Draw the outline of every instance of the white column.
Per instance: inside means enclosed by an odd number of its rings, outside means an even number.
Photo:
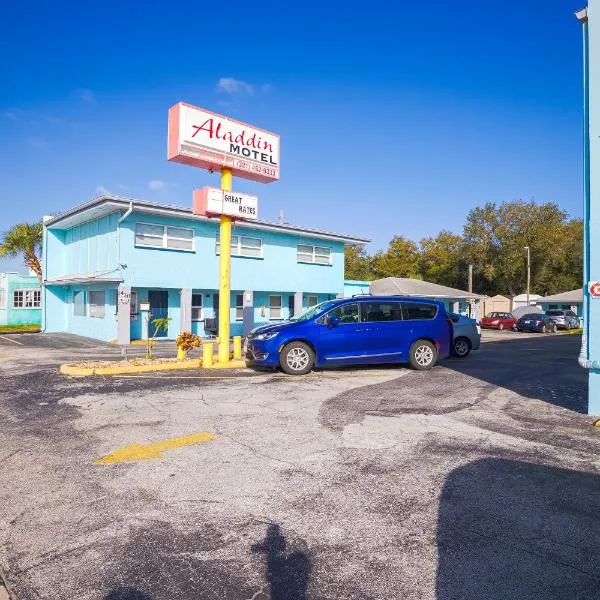
[[[131,292],[131,287],[119,286],[117,293],[117,343],[120,345],[130,345],[130,314]]]
[[[188,288],[183,288],[180,293],[180,332],[191,332],[192,324],[192,319],[191,315],[192,309],[192,290]]]
[[[243,335],[247,336],[250,330],[254,328],[254,309],[253,290],[246,290],[243,294]]]

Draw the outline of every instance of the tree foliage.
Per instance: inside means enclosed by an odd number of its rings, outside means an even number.
[[[412,241],[402,236],[395,236],[391,241],[387,250],[377,252],[373,258],[372,264],[373,274],[376,279],[389,276],[419,278],[419,253],[418,246]]]
[[[500,204],[488,203],[469,211],[461,236],[445,229],[435,236],[422,239],[418,245],[402,236],[395,236],[385,251],[381,250],[371,257],[363,250],[352,255],[347,267],[347,277],[368,280],[391,276],[418,278],[456,288],[467,289],[468,265],[472,263],[474,271],[473,291],[489,295],[514,295],[525,292],[527,276],[525,247],[529,246],[531,254],[531,292],[546,295],[577,288],[582,285],[583,241],[582,220],[572,219],[555,203],[541,203],[519,200]]]
[[[25,265],[35,273],[41,284],[42,280],[42,270],[39,257],[41,253],[43,227],[41,222],[31,224],[23,223],[15,225],[10,229],[4,233],[0,242],[0,256],[14,258],[20,255],[23,255]]]

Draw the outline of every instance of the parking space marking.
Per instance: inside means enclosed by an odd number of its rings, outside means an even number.
[[[151,459],[161,459],[164,451],[170,450],[186,446],[204,443],[210,441],[216,440],[216,436],[208,432],[199,432],[179,437],[167,439],[149,444],[140,444],[136,442],[125,447],[117,450],[97,460],[95,464],[105,464],[119,462],[126,462]]]
[[[14,340],[2,335],[0,335],[0,340],[12,342],[12,343],[20,345],[25,345],[23,344],[25,343]]]

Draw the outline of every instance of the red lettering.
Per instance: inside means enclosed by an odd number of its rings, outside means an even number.
[[[196,130],[191,137],[195,137],[200,131],[206,131],[209,133],[209,137],[212,138],[213,136],[213,119],[209,118],[200,126],[196,125],[192,125],[192,128]],[[207,127],[208,124],[208,129]]]

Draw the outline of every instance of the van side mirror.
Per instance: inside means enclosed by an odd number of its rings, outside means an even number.
[[[327,318],[327,325],[330,327],[336,327],[339,325],[340,321],[339,317],[333,316]]]

